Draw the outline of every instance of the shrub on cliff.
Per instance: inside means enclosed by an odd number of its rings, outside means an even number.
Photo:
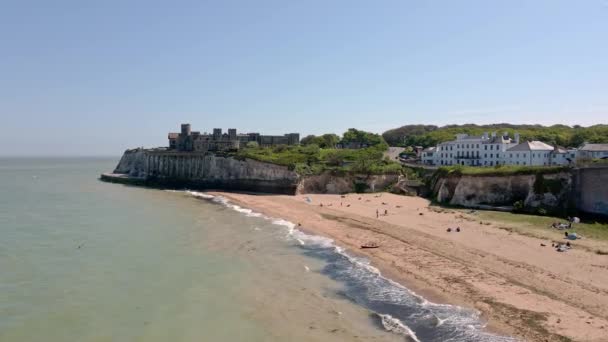
[[[303,146],[285,146],[270,148],[249,147],[244,148],[237,152],[235,156],[239,158],[247,158],[286,166],[300,174],[318,174],[324,171],[347,172],[370,174],[399,173],[402,168],[401,164],[388,160],[384,159],[384,152],[388,147],[384,142],[371,147],[360,149],[344,149],[322,148],[315,144],[311,144]]]
[[[534,174],[538,175],[547,174],[552,174],[569,170],[569,167],[565,166],[521,166],[503,165],[499,167],[494,167],[490,168],[484,167],[474,167],[457,165],[455,166],[447,166],[441,167],[436,171],[440,175],[447,175],[452,174],[456,175],[479,176],[498,176],[521,175],[527,175]]]

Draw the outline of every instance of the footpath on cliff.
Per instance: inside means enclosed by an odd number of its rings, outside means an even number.
[[[529,227],[522,223],[504,221],[479,212],[434,207],[426,199],[388,194],[310,195],[287,196],[223,193],[211,193],[222,196],[239,205],[256,210],[272,217],[282,218],[300,224],[302,230],[334,239],[336,243],[365,256],[386,275],[434,301],[472,307],[481,311],[488,324],[488,329],[532,341],[608,341],[608,255],[603,255],[603,251],[608,251],[608,242],[589,238],[572,242],[573,248],[563,253],[556,252],[550,245],[565,242],[563,233],[548,227]],[[370,241],[381,247],[371,249],[359,249]]]

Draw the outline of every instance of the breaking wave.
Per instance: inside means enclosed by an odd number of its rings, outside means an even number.
[[[297,228],[295,224],[283,219],[269,217],[246,208],[230,203],[226,198],[193,191],[186,191],[189,195],[222,205],[250,217],[257,217],[270,221],[275,225],[285,227],[285,237],[297,243],[306,255],[324,260],[328,264],[323,268],[322,273],[344,284],[346,289],[342,295],[372,311],[376,316],[385,330],[402,335],[413,342],[432,341],[458,342],[463,341],[512,342],[517,340],[511,337],[498,336],[484,331],[485,325],[480,319],[478,311],[453,305],[432,303],[402,285],[383,276],[377,268],[371,265],[368,259],[350,255],[345,249],[334,244],[334,240],[324,237],[305,233]]]

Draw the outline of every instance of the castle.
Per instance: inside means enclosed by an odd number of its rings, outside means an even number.
[[[237,130],[233,128],[229,128],[227,133],[222,133],[222,128],[214,128],[212,134],[202,134],[196,131],[191,131],[191,124],[181,124],[181,133],[168,133],[169,149],[185,152],[229,151],[237,150],[250,142],[255,142],[261,147],[268,147],[280,145],[298,145],[300,141],[300,137],[299,133],[289,133],[281,136],[263,135],[257,133],[237,134]]]

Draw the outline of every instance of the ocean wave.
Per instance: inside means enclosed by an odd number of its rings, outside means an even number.
[[[421,342],[416,335],[409,327],[399,320],[395,318],[388,314],[377,314],[380,318],[383,326],[385,330],[399,334],[404,335],[414,342]]]
[[[418,342],[422,339],[426,341],[462,341],[513,342],[517,339],[490,334],[484,331],[485,325],[481,320],[479,311],[447,304],[433,303],[400,284],[383,276],[377,268],[371,265],[369,259],[351,255],[343,248],[336,245],[332,239],[316,235],[308,234],[298,229],[295,223],[279,218],[273,218],[254,211],[231,203],[226,198],[193,191],[187,191],[190,195],[217,203],[250,217],[262,218],[278,226],[284,227],[287,238],[296,242],[310,256],[322,258],[328,263],[322,272],[330,277],[345,284],[347,288],[345,295],[357,303],[366,307],[378,315],[385,330],[405,336],[410,340]]]

